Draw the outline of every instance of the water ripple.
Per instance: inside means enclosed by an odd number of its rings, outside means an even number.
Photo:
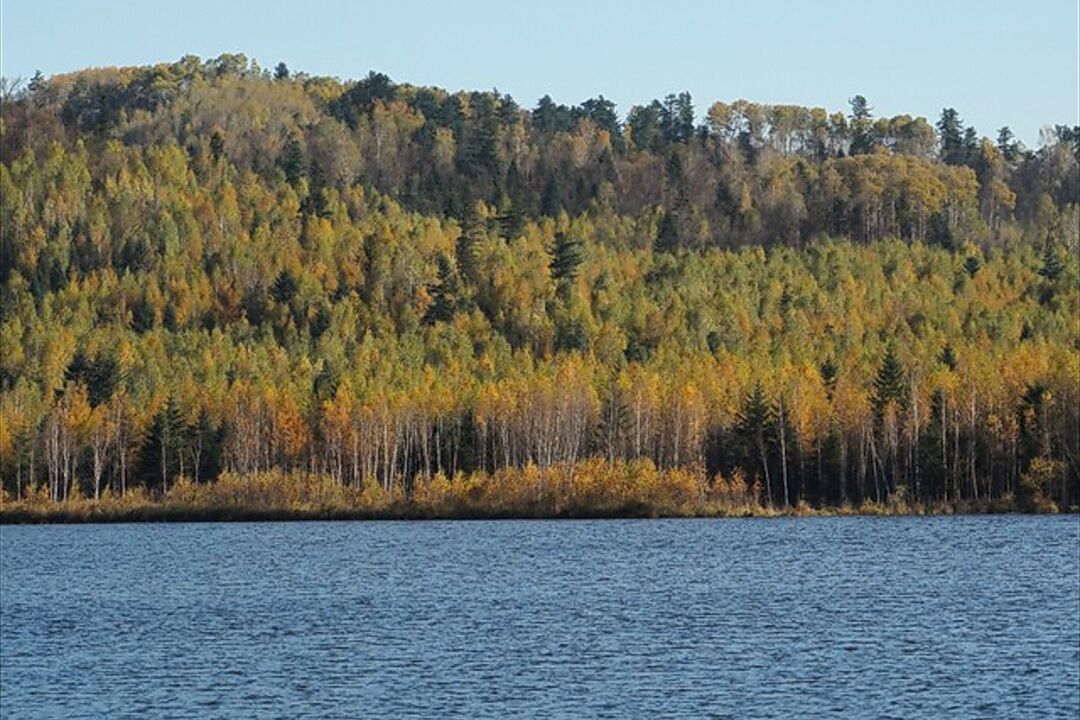
[[[1080,521],[1074,517],[828,518],[745,520],[245,524],[1,527],[0,545],[0,718],[160,717],[265,718],[578,717],[1009,717],[1076,718],[1080,712]]]

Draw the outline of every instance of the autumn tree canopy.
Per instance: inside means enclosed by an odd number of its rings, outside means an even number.
[[[377,72],[347,83],[226,55],[146,67],[91,70],[34,81],[5,95],[0,113],[0,479],[11,496],[45,487],[50,497],[168,491],[181,477],[204,484],[226,471],[243,474],[293,470],[324,475],[340,486],[420,492],[433,477],[505,468],[572,469],[589,457],[759,480],[766,502],[832,504],[903,497],[921,502],[1003,498],[1076,504],[1080,474],[1080,266],[1080,129],[1058,125],[1039,149],[1024,148],[1006,127],[983,139],[950,107],[937,119],[874,116],[871,101],[856,94],[847,112],[737,101],[701,105],[683,92],[620,112],[602,96],[568,107],[544,97],[531,109],[498,92],[458,92],[401,84]]]

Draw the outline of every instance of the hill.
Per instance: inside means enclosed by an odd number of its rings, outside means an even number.
[[[1038,150],[1021,147],[1004,127],[993,141],[979,137],[948,107],[936,123],[907,116],[875,118],[864,98],[854,97],[850,113],[737,101],[710,105],[702,123],[686,92],[619,113],[601,96],[569,108],[543,97],[531,111],[498,92],[456,92],[399,84],[376,72],[354,82],[263,69],[240,54],[147,67],[91,70],[6,88],[0,113],[0,389],[0,476],[8,501],[35,491],[55,502],[79,495],[186,492],[215,478],[303,472],[344,488],[413,497],[439,483],[552,468],[568,478],[586,458],[647,463],[662,477],[697,477],[685,492],[706,494],[741,477],[765,504],[998,501],[1025,509],[1075,505],[1080,497],[1080,208],[1080,128],[1057,126]]]

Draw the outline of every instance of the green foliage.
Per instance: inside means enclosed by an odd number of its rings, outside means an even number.
[[[1049,282],[1053,283],[1057,281],[1064,271],[1065,267],[1055,246],[1051,243],[1046,243],[1043,250],[1042,263],[1038,273]]]
[[[87,389],[90,407],[96,407],[110,400],[122,380],[121,368],[114,355],[105,351],[101,352],[92,359],[87,358],[82,350],[77,350],[65,373],[65,381],[83,384]]]
[[[892,402],[899,407],[905,407],[907,400],[907,393],[905,371],[896,354],[893,347],[889,344],[879,369],[874,384],[873,406],[879,422],[887,406]]]
[[[1038,457],[1065,464],[1042,493],[1061,506],[1077,499],[1078,362],[1076,190],[1080,185],[1073,130],[1065,128],[1037,150],[973,140],[954,112],[942,116],[941,135],[923,118],[878,117],[857,97],[850,118],[818,108],[717,102],[697,126],[690,94],[670,95],[619,114],[602,96],[568,107],[544,98],[530,111],[498,92],[457,92],[399,84],[375,72],[356,82],[264,71],[241,55],[137,68],[105,69],[43,79],[3,103],[0,142],[0,482],[13,493],[45,483],[58,500],[99,479],[115,493],[167,490],[181,474],[207,481],[226,471],[250,474],[304,469],[326,474],[341,488],[409,493],[439,473],[576,466],[587,456],[758,477],[810,502],[859,502],[906,485],[917,503],[1008,497]]]
[[[552,280],[558,285],[566,285],[572,282],[577,276],[579,267],[582,261],[581,242],[565,233],[557,233],[555,239],[550,266]]]
[[[445,254],[441,254],[437,257],[438,269],[438,281],[432,290],[432,302],[428,309],[425,319],[428,323],[451,321],[460,302],[459,298],[461,290],[457,272],[450,260]]]
[[[298,288],[296,280],[292,274],[288,269],[284,269],[278,275],[275,280],[271,289],[271,293],[275,301],[282,304],[288,304],[296,295]]]
[[[307,170],[307,164],[302,145],[296,136],[290,136],[286,143],[279,161],[287,181],[295,187],[306,174]]]

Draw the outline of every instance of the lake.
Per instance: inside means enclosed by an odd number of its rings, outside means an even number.
[[[4,717],[582,717],[1077,717],[1080,712],[1080,517],[997,516],[918,518],[806,518],[717,520],[267,523],[62,526],[0,527],[0,713]]]

